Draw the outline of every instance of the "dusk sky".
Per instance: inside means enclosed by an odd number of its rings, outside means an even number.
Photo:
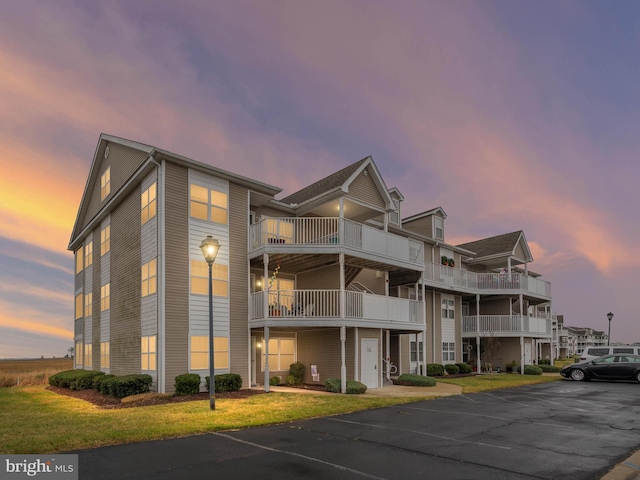
[[[523,229],[536,260],[528,267],[552,283],[553,311],[565,315],[565,324],[607,330],[606,312],[613,311],[612,341],[640,342],[635,297],[640,286],[639,222],[640,132],[640,2],[634,1],[332,1],[58,1],[4,0],[0,5],[0,357],[63,356],[73,344],[73,258],[67,246],[99,135],[105,133],[149,144],[282,188],[283,197],[370,154],[390,187],[398,187],[404,196],[403,217],[440,206],[446,211],[446,242],[456,244]]]

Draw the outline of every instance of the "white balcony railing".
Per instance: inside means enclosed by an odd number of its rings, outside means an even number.
[[[341,245],[390,258],[423,265],[424,261],[423,244],[417,241],[393,234],[343,218],[335,217],[287,217],[283,218],[265,218],[250,226],[250,250],[254,250],[263,246],[270,244],[302,245],[306,246]]]
[[[488,334],[536,334],[548,336],[552,334],[551,320],[544,318],[516,315],[482,315],[478,316],[467,316],[463,317],[463,334],[475,333]],[[478,329],[478,320],[480,321]]]
[[[251,295],[251,320],[256,320],[268,318],[279,319],[305,320],[311,317],[316,318],[342,318],[341,305],[341,291],[336,289],[330,290],[272,290],[268,292],[256,292]],[[378,321],[405,322],[419,324],[424,323],[424,304],[417,301],[351,291],[345,291],[345,318]],[[269,305],[265,316],[264,298],[267,294],[269,298]]]
[[[437,264],[430,262],[426,262],[424,276],[426,280],[445,285],[455,286],[471,290],[488,291],[486,290],[513,291],[518,291],[520,290],[547,297],[551,297],[551,287],[550,283],[531,276],[520,273],[478,273],[465,270]]]

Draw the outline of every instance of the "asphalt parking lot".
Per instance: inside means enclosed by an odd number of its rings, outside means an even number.
[[[575,382],[567,380],[531,386],[474,394],[453,396],[343,415],[272,426],[80,451],[80,479],[148,479],[221,478],[336,479],[366,478],[379,479],[429,478],[434,479],[598,479],[640,446],[640,385],[635,383]]]

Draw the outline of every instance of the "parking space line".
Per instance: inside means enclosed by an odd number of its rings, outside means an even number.
[[[527,407],[531,407],[530,405],[515,401],[506,399],[495,395],[483,392],[482,394],[485,395],[490,396],[497,399],[501,400],[505,402],[512,403],[520,405]]]
[[[332,417],[328,417],[326,420],[358,425],[381,429],[392,430],[416,434],[460,443],[477,445],[487,447],[507,450],[511,450],[510,447],[480,442],[467,441],[445,436],[428,433],[421,431],[412,430],[371,424],[360,422],[350,421]]]
[[[269,451],[300,458],[332,467],[336,469],[349,472],[367,478],[379,480],[386,480],[383,478],[372,475],[347,467],[297,453],[266,446],[240,439],[226,434],[215,432],[211,432],[211,434],[229,439],[233,441]]]

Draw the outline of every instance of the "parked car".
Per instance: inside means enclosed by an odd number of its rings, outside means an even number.
[[[611,380],[635,380],[640,382],[640,355],[620,354],[615,355],[606,355],[587,361],[564,366],[560,372],[561,376],[577,381],[596,379]]]
[[[594,346],[585,348],[580,354],[580,361],[582,362],[606,355],[615,354],[625,354],[640,355],[640,347],[629,345],[619,345],[615,346]]]

